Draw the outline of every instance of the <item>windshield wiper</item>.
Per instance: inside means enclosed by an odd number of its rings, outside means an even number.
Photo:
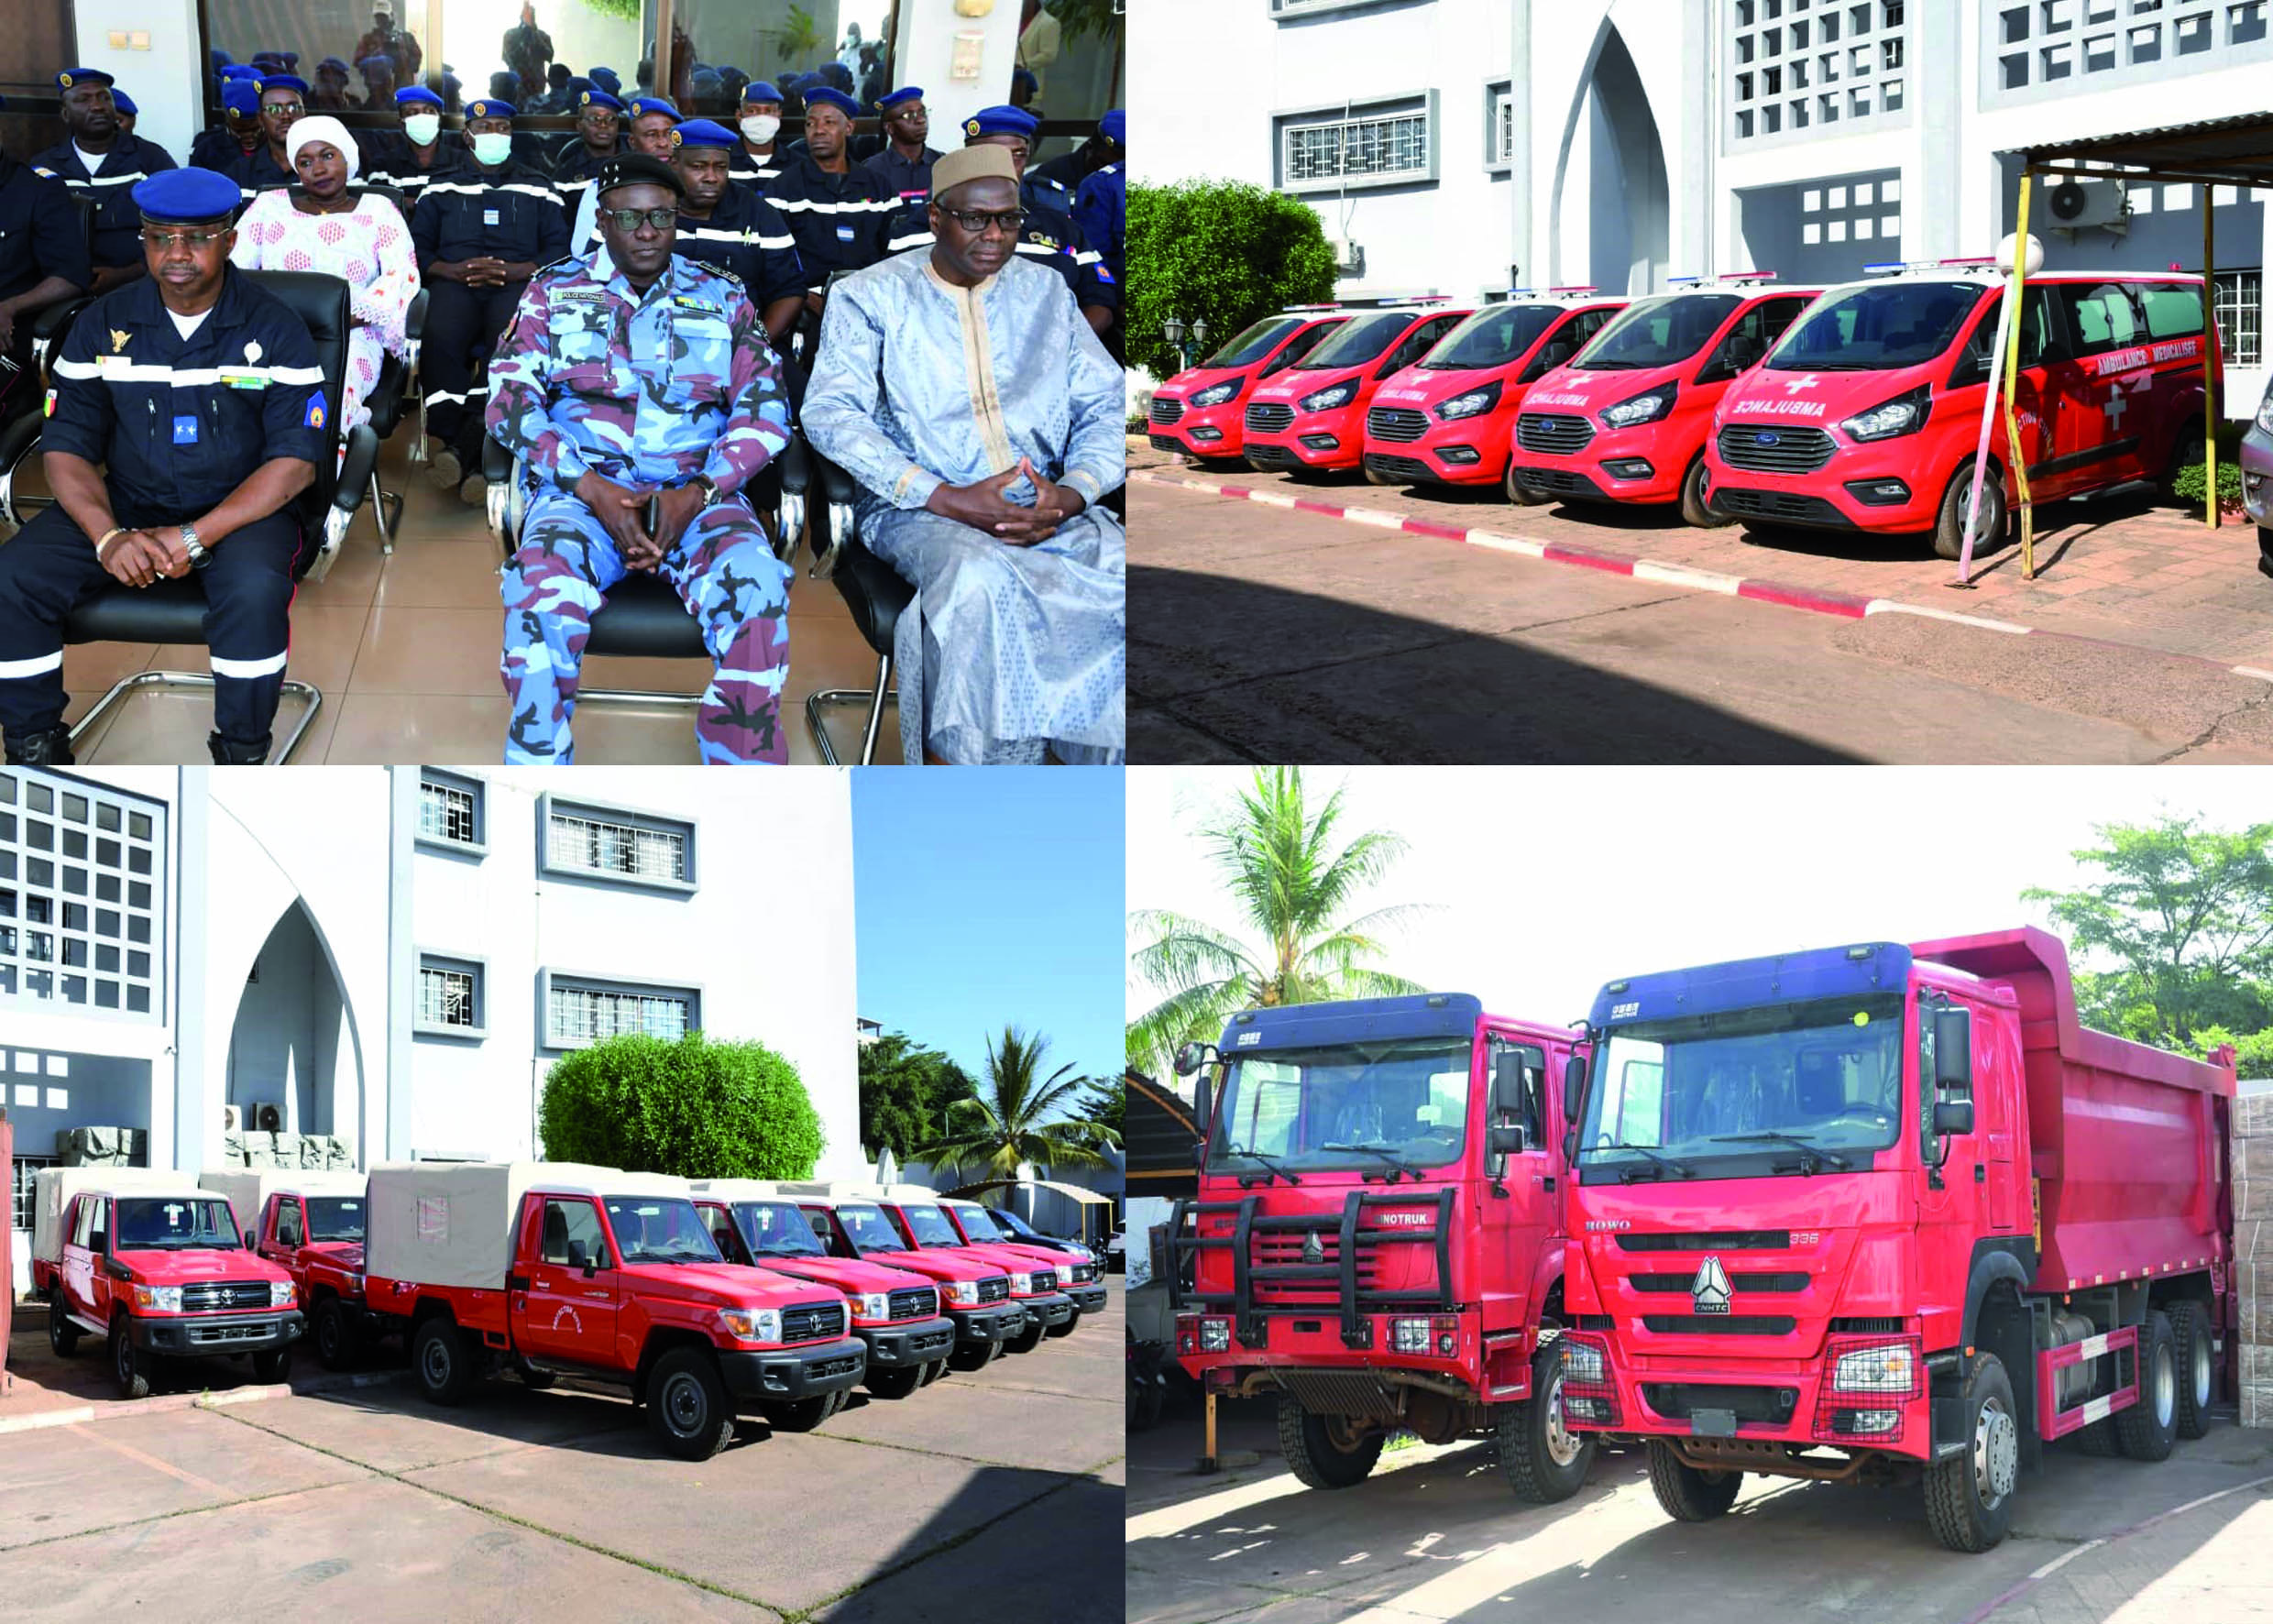
[[[1329,1151],[1369,1154],[1378,1157],[1393,1169],[1388,1180],[1393,1183],[1400,1173],[1420,1181],[1422,1174],[1419,1169],[1392,1155],[1387,1146],[1375,1144],[1340,1143],[1324,1143],[1319,1148]]]
[[[1649,1147],[1624,1142],[1583,1147],[1578,1154],[1582,1156],[1592,1150],[1629,1150],[1640,1152],[1660,1169],[1675,1173],[1685,1179],[1695,1178],[1694,1170],[1684,1164],[1676,1163]],[[1639,1171],[1629,1168],[1628,1172]]]
[[[1773,1131],[1712,1136],[1707,1142],[1777,1141],[1795,1147],[1804,1154],[1800,1170],[1812,1175],[1815,1161],[1819,1159],[1840,1170],[1848,1169],[1851,1164],[1838,1153],[1786,1133]]]
[[[1270,1156],[1255,1149],[1229,1147],[1223,1151],[1222,1155],[1249,1158],[1262,1164],[1267,1170],[1266,1183],[1271,1174],[1285,1178],[1290,1184],[1299,1186],[1299,1178]]]
[[[1585,363],[1576,369],[1587,371],[1633,369],[1657,364],[1615,359],[1602,359]]]

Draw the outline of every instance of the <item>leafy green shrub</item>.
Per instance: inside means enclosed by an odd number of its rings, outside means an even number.
[[[694,1031],[675,1040],[639,1035],[615,1037],[561,1058],[547,1072],[540,1106],[540,1130],[546,1158],[693,1178],[801,1179],[810,1177],[826,1141],[820,1120],[794,1066],[755,1041],[718,1041]]]
[[[1129,361],[1164,379],[1181,369],[1181,358],[1161,335],[1165,320],[1206,321],[1211,352],[1258,319],[1290,304],[1325,302],[1333,297],[1336,268],[1317,214],[1301,201],[1246,183],[1196,179],[1164,187],[1132,186],[1129,198],[1126,289]]]
[[[2239,509],[2243,500],[2242,473],[2236,461],[2222,455],[2217,468],[2219,506],[2227,509]],[[2180,469],[2173,479],[2173,490],[2180,499],[2199,506],[2204,499],[2206,480],[2205,463],[2196,462]]]

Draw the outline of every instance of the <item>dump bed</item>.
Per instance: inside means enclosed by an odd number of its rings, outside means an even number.
[[[228,1169],[206,1171],[198,1178],[202,1187],[228,1198],[239,1234],[257,1230],[269,1196],[286,1191],[314,1195],[363,1196],[368,1176],[361,1172],[291,1169]]]
[[[2086,1028],[2079,1022],[2064,946],[2044,930],[2025,928],[1915,944],[1915,956],[2009,987],[2017,999],[2026,1089],[2028,1146],[2040,1216],[2038,1290],[2065,1290],[2125,1278],[2198,1268],[2230,1256],[2230,1212],[2223,1144],[2236,1082],[2229,1051],[2221,1066]]]
[[[555,1190],[599,1196],[650,1194],[690,1198],[689,1185],[684,1179],[579,1164],[520,1161],[485,1164],[417,1163],[374,1168],[368,1175],[366,1271],[370,1277],[440,1287],[502,1290],[514,1248],[513,1222],[524,1195],[531,1190]]]
[[[33,1256],[36,1261],[50,1263],[60,1260],[63,1238],[60,1231],[64,1214],[75,1196],[87,1190],[164,1193],[198,1193],[197,1181],[191,1174],[171,1169],[92,1166],[72,1168],[54,1167],[41,1169],[36,1174]]]

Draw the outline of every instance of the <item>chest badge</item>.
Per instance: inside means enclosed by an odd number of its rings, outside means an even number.
[[[114,352],[123,352],[130,338],[130,333],[126,330],[112,329],[108,332],[114,346]]]
[[[257,341],[250,341],[245,346],[245,357],[247,364],[257,364],[263,352],[262,347]]]

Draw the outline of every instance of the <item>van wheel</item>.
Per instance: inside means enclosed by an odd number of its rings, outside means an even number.
[[[470,1390],[473,1379],[472,1368],[457,1329],[449,1320],[436,1316],[423,1322],[412,1340],[412,1362],[419,1387],[428,1401],[447,1407],[461,1403]]]
[[[980,1370],[994,1360],[1004,1344],[994,1340],[972,1344],[959,1344],[947,1361],[953,1368],[967,1372]]]
[[[1735,1469],[1709,1471],[1690,1466],[1677,1457],[1669,1444],[1653,1438],[1648,1443],[1648,1475],[1654,1496],[1664,1511],[1678,1521],[1699,1522],[1719,1518],[1730,1509],[1741,1487],[1742,1471]]]
[[[1734,516],[1722,514],[1710,508],[1707,500],[1707,472],[1701,451],[1691,462],[1683,479],[1679,499],[1682,518],[1690,526],[1699,528],[1720,528],[1734,522]]]
[[[1536,1504],[1552,1504],[1568,1498],[1585,1484],[1595,1453],[1597,1438],[1592,1432],[1571,1432],[1565,1425],[1562,1409],[1563,1365],[1559,1343],[1548,1342],[1534,1351],[1531,1399],[1494,1406],[1494,1426],[1501,1474],[1519,1498]]]
[[[357,1340],[343,1307],[337,1299],[328,1297],[316,1306],[313,1316],[313,1337],[318,1360],[327,1370],[339,1371],[349,1368],[356,1361],[358,1354]]]
[[[65,1295],[60,1285],[51,1289],[49,1300],[50,1350],[58,1356],[67,1357],[74,1354],[82,1331],[69,1317]]]
[[[826,1396],[790,1401],[772,1401],[763,1405],[763,1412],[774,1430],[794,1432],[809,1432],[834,1411],[830,1398]]]
[[[288,1380],[291,1358],[291,1348],[288,1347],[258,1351],[251,1355],[251,1365],[255,1379],[267,1385]]]
[[[113,1321],[110,1336],[110,1352],[115,1382],[121,1398],[132,1400],[147,1397],[150,1391],[149,1366],[135,1347],[129,1334],[126,1316],[122,1314]]]
[[[2199,422],[2191,422],[2174,437],[2171,454],[2158,484],[2158,492],[2163,501],[2175,504],[2180,501],[2175,489],[2177,476],[2186,467],[2203,463],[2206,459],[2203,433]]]
[[[2011,1384],[2003,1365],[1993,1355],[1979,1354],[1965,1384],[1963,1408],[1971,1446],[1959,1455],[1927,1465],[1923,1481],[1927,1520],[1937,1537],[1949,1550],[1969,1553],[1985,1553],[2002,1542],[2009,1527],[2012,1502],[2017,1485],[2020,1437]]]
[[[1055,1338],[1070,1335],[1080,1324],[1083,1312],[1077,1305],[1071,1311],[1066,1321],[1060,1325],[1047,1327],[1046,1333],[1049,1337]]]
[[[2202,1302],[2189,1300],[2172,1303],[2169,1311],[2173,1331],[2178,1383],[2177,1435],[2188,1439],[2201,1439],[2209,1432],[2209,1410],[2215,1398],[2215,1354],[2213,1346],[2213,1332],[2209,1312]]]
[[[2136,1460],[2157,1462],[2169,1458],[2176,1441],[2180,1378],[2175,1342],[2169,1319],[2161,1311],[2150,1311],[2138,1339],[2139,1395],[2137,1402],[2114,1415],[2116,1436],[2124,1454]]]
[[[663,1355],[649,1376],[649,1422],[666,1451],[681,1459],[698,1462],[713,1457],[732,1441],[735,1421],[714,1358],[706,1348],[680,1347]]]
[[[1518,480],[1518,467],[1511,461],[1502,479],[1505,492],[1510,502],[1520,507],[1544,505],[1554,499],[1547,493],[1529,491]]]
[[[1015,1336],[1009,1339],[1003,1344],[1007,1352],[1019,1355],[1029,1353],[1041,1342],[1045,1328],[1039,1314],[1029,1313],[1026,1326]]]
[[[1278,1432],[1281,1454],[1296,1478],[1311,1488],[1332,1489],[1352,1487],[1363,1481],[1372,1472],[1387,1439],[1382,1431],[1360,1432],[1356,1424],[1339,1417],[1320,1416],[1308,1411],[1292,1397],[1281,1396],[1278,1416]]]
[[[1363,464],[1362,470],[1367,480],[1376,486],[1389,487],[1398,485],[1401,482],[1388,475],[1378,470],[1368,461]]]
[[[871,1394],[881,1399],[896,1400],[909,1396],[923,1381],[927,1366],[908,1366],[879,1368],[871,1366],[864,1375],[863,1383]]]
[[[1965,511],[1970,499],[1973,466],[1971,460],[1954,475],[1944,494],[1932,540],[1936,556],[1954,562],[1961,557]],[[2004,544],[2009,521],[2003,475],[1993,466],[1982,481],[1980,517],[1976,531],[1976,556],[1993,552]]]

